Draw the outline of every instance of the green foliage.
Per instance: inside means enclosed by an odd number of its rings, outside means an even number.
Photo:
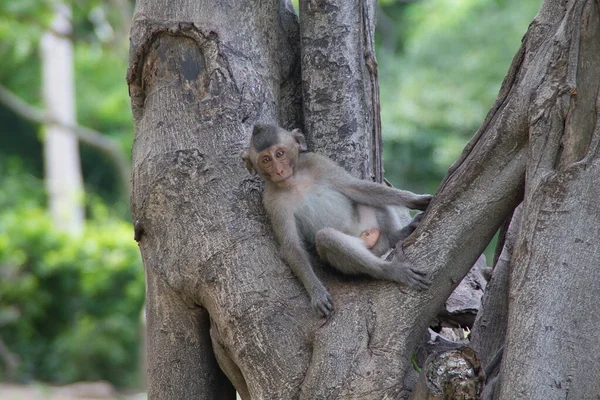
[[[106,46],[83,43],[75,47],[76,83],[76,91],[78,118],[81,124],[93,128],[117,141],[125,154],[129,154],[133,137],[133,122],[127,85],[125,81],[127,66],[127,58],[125,54]],[[105,154],[101,153],[96,149],[82,144],[80,148],[81,152],[82,168],[87,189],[100,195],[106,201],[128,212],[127,194],[120,191],[120,181],[116,177],[118,173],[111,160],[107,159]]]
[[[104,2],[98,0],[64,1],[71,6],[72,16],[76,89],[76,106],[78,123],[110,136],[120,143],[125,154],[129,154],[133,135],[133,122],[125,78],[128,60],[127,45],[128,16],[130,3]],[[0,0],[0,82],[30,104],[41,107],[41,67],[39,55],[39,46],[41,37],[52,21],[54,0]],[[17,155],[22,158],[30,160],[41,159],[41,144],[38,125],[27,123],[0,105],[0,119],[4,122],[0,127],[0,157]],[[116,169],[98,149],[82,145],[82,167],[87,189],[99,194],[110,204],[118,203],[121,210],[127,194],[121,192]],[[41,163],[35,163],[31,172],[40,178],[44,175]]]
[[[14,207],[21,206],[29,207],[43,204],[45,197],[43,181],[31,175],[23,165],[22,160],[15,158],[11,158],[7,160],[0,160],[0,177],[2,177],[0,184],[0,210],[7,210]]]
[[[13,1],[9,0],[0,0],[0,58],[2,62],[0,66],[0,80],[4,85],[10,81],[12,89],[28,101],[36,101],[39,95],[39,90],[41,79],[38,58],[39,41],[43,32],[43,28],[48,25],[51,17],[50,1],[28,0]]]
[[[512,59],[529,24],[541,4],[540,0],[423,0],[413,4],[401,6],[392,2],[382,4],[385,13],[399,17],[403,38],[396,52],[380,51],[378,57],[380,68],[383,134],[385,143],[384,157],[388,179],[399,186],[419,191],[434,192],[447,169],[457,158],[467,142],[483,121],[495,98]]]
[[[127,68],[127,59],[125,55],[100,46],[86,45],[80,45],[75,48],[75,62],[77,70],[76,97],[84,101],[78,101],[78,117],[89,126],[122,142],[124,152],[130,150],[133,128],[133,122],[127,85],[125,79]],[[106,68],[108,64],[112,68]]]
[[[71,238],[53,231],[50,219],[46,211],[38,206],[27,203],[0,213],[0,315],[18,314],[18,318],[5,318],[1,334],[11,351],[19,355],[21,362],[18,379],[23,380],[33,379],[56,383],[66,383],[82,380],[106,379],[122,387],[135,385],[139,346],[139,320],[144,298],[144,276],[138,249],[132,238],[132,230],[129,224],[109,216],[108,210],[99,205],[95,205],[95,218],[88,222],[84,235],[80,238]]]

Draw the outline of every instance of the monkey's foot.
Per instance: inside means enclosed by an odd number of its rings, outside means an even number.
[[[403,283],[417,290],[424,290],[428,289],[431,284],[431,281],[428,277],[426,273],[415,268],[411,266],[405,265],[400,268],[396,268],[394,275],[395,281],[398,282]]]
[[[332,299],[326,288],[321,285],[320,286],[312,289],[310,295],[311,301],[311,305],[318,315],[326,317],[330,315],[333,311],[333,304]]]
[[[406,259],[401,247],[397,247],[395,256],[391,263],[390,274],[393,281],[405,284],[417,290],[426,290],[430,286],[432,282],[427,273],[418,269]]]

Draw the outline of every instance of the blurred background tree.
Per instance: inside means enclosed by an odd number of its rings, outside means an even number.
[[[75,82],[77,121],[81,125],[99,132],[118,144],[124,155],[128,157],[133,136],[133,126],[125,77],[127,68],[128,46],[128,33],[133,3],[126,0],[98,1],[67,1],[72,10],[72,32],[70,36],[74,50]],[[0,83],[4,87],[32,106],[43,109],[42,94],[40,43],[43,33],[49,29],[54,16],[53,8],[57,1],[49,0],[0,0]],[[1,132],[0,139],[0,155],[4,160],[16,157],[22,160],[24,171],[40,178],[44,177],[42,149],[44,132],[38,124],[34,124],[17,115],[5,105],[0,107]],[[80,140],[81,163],[86,191],[96,193],[122,217],[128,218],[128,193],[124,193],[119,176],[118,166],[108,157],[107,153]]]
[[[126,0],[62,2],[71,8],[71,29],[59,32],[53,24],[57,1],[29,0],[1,0],[0,5],[0,100],[0,271],[0,338],[4,351],[0,356],[0,380],[9,379],[24,382],[36,380],[60,384],[83,380],[108,380],[118,386],[138,386],[139,321],[144,299],[144,275],[138,249],[133,239],[128,208],[128,194],[122,178],[124,168],[128,168],[129,150],[133,136],[131,114],[125,76],[127,67],[128,45],[127,37],[133,3]],[[46,112],[60,96],[43,101],[43,43],[48,34],[72,45],[73,58],[65,61],[74,65],[76,121],[63,121],[75,127],[72,133],[79,138],[79,155],[86,193],[78,196],[80,205],[70,203],[69,207],[85,207],[87,218],[83,229],[76,229],[71,236],[50,217],[44,170],[44,143],[49,134],[48,125],[39,123],[56,117]],[[58,49],[46,49],[47,59],[59,58]],[[60,71],[52,74],[49,79],[65,80]],[[58,158],[67,156],[67,149],[58,148]]]
[[[144,297],[143,270],[129,220],[128,194],[122,176],[133,138],[133,126],[125,77],[127,66],[129,24],[133,7],[132,0],[91,0],[63,1],[71,7],[73,55],[77,117],[80,159],[85,191],[86,224],[80,237],[70,237],[56,229],[48,213],[48,198],[44,190],[43,119],[47,117],[43,110],[40,46],[42,36],[51,26],[56,0],[0,0],[0,205],[0,380],[13,379],[19,381],[40,380],[55,383],[105,379],[119,386],[135,386],[139,346],[138,323]],[[434,193],[446,171],[479,126],[493,102],[522,36],[540,5],[540,0],[379,0],[377,38],[386,177],[397,186],[419,192]],[[19,361],[13,370],[5,352]],[[31,115],[15,111],[15,101]]]

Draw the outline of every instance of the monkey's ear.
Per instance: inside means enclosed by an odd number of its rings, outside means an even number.
[[[299,152],[307,152],[307,146],[305,138],[303,134],[300,129],[295,129],[291,131],[291,132],[296,141],[298,145]]]
[[[242,157],[245,167],[251,174],[255,175],[257,173],[256,172],[253,165],[251,160],[250,159],[249,152],[247,151],[243,153]]]

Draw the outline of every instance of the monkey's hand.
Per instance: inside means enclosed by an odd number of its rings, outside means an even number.
[[[318,315],[326,317],[332,313],[333,309],[333,304],[332,299],[326,288],[321,284],[310,289],[309,291],[312,308],[316,311]]]
[[[415,196],[408,200],[406,206],[411,209],[424,211],[426,209],[433,198],[433,196],[428,194],[422,195],[413,194]]]
[[[396,248],[396,253],[394,258],[392,261],[390,275],[393,281],[405,284],[417,290],[425,290],[432,284],[431,280],[425,272],[419,270],[408,261],[402,249],[402,245]]]

